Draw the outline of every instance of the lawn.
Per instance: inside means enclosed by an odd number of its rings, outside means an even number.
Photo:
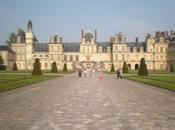
[[[149,74],[175,74],[175,72],[171,73],[173,72],[170,73],[169,71],[165,70],[149,70]],[[129,70],[128,74],[137,74],[138,72],[138,70]],[[105,71],[106,74],[116,74],[116,72]]]
[[[17,74],[15,73],[22,74],[31,74],[32,71],[30,70],[31,71],[27,70],[23,70],[13,71],[8,71],[4,70],[6,71],[0,70],[0,73],[5,74]],[[59,72],[55,73],[54,74],[69,74],[74,73],[74,71],[57,71]],[[43,74],[49,74],[47,73],[53,74],[50,71],[43,71],[42,70]]]
[[[9,90],[21,87],[35,83],[47,80],[58,77],[59,76],[53,75],[43,75],[35,76],[24,74],[25,75],[17,74],[12,74],[14,75],[7,74],[4,74],[0,75],[0,92]]]
[[[175,91],[175,74],[152,74],[148,76],[129,75],[125,75],[125,78],[131,80],[136,81],[147,84],[155,86],[162,88],[167,89],[174,91]]]
[[[114,72],[108,71],[104,71],[104,73],[109,74],[116,74],[115,70]]]

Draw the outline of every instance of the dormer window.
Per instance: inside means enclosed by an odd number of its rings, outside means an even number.
[[[100,45],[98,48],[98,52],[102,52],[102,47]]]
[[[88,44],[92,42],[90,41],[94,38],[93,37],[92,33],[86,33],[84,37],[85,38],[85,42]]]

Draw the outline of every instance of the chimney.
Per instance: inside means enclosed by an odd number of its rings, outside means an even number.
[[[170,34],[173,35],[173,30],[172,31],[171,29]]]
[[[17,43],[21,43],[21,39],[20,36],[17,36]]]
[[[84,34],[84,30],[81,30],[81,40],[83,38]]]
[[[168,31],[166,31],[165,34],[165,38],[168,39],[169,35]]]
[[[97,30],[95,30],[95,43],[97,40]]]
[[[60,43],[62,43],[62,37],[60,37]]]
[[[158,32],[156,32],[155,35],[156,38],[158,38]]]
[[[166,38],[165,37],[165,32],[162,32],[162,37]]]
[[[140,38],[136,37],[136,46],[139,47],[139,39]]]

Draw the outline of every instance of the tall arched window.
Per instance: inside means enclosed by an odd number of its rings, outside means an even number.
[[[131,70],[131,64],[127,64],[129,70]]]
[[[138,70],[139,69],[139,65],[137,64],[135,64],[135,70]]]

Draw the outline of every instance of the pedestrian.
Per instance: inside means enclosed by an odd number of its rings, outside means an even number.
[[[119,72],[120,72],[120,79],[124,78],[123,77],[123,72],[121,68]]]
[[[103,81],[104,77],[103,72],[101,70],[99,73],[99,80],[102,81]]]
[[[116,71],[116,73],[119,80],[120,77],[120,72],[118,68]]]
[[[86,68],[84,71],[84,76],[86,79],[87,72]]]
[[[78,73],[79,78],[81,78],[82,72],[83,71],[79,70]]]

